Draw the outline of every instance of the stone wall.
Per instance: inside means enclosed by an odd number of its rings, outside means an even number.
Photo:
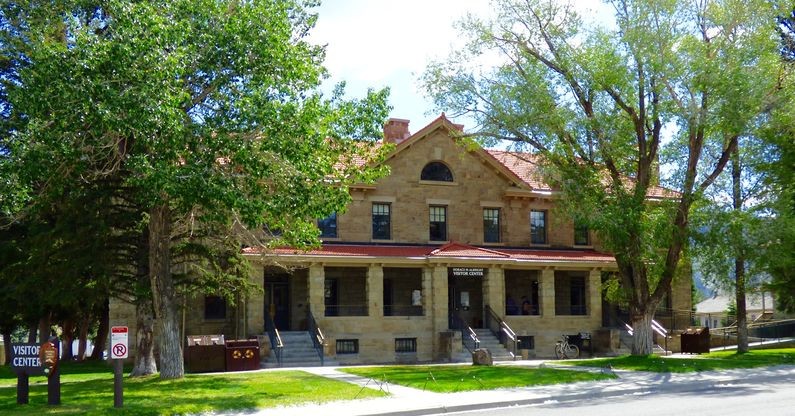
[[[574,245],[574,232],[572,220],[554,210],[554,202],[549,198],[505,199],[505,191],[514,188],[512,181],[475,153],[466,151],[449,138],[445,131],[439,129],[426,138],[412,143],[410,148],[402,151],[385,163],[392,169],[390,175],[378,181],[374,190],[354,191],[352,195],[353,199],[346,212],[338,215],[338,240],[366,242],[372,241],[371,228],[371,211],[373,203],[388,203],[391,207],[391,241],[416,244],[429,243],[429,205],[447,205],[448,240],[477,245],[483,244],[483,208],[499,208],[501,212],[501,245],[512,246],[530,246],[530,234],[529,217],[531,210],[547,210],[547,226],[548,244],[541,246],[570,247]],[[454,182],[433,182],[420,180],[420,172],[426,164],[435,161],[442,161],[450,168],[454,177]]]

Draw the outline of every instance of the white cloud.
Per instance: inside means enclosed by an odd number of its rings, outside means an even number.
[[[425,114],[432,109],[432,103],[424,98],[424,92],[418,88],[417,79],[431,60],[444,58],[456,47],[463,46],[463,40],[453,25],[468,13],[482,17],[490,17],[492,8],[487,0],[326,0],[316,10],[319,14],[318,22],[310,37],[312,42],[327,45],[327,54],[325,64],[332,77],[329,83],[333,84],[343,80],[347,82],[349,95],[362,96],[368,87],[380,88],[387,86],[392,89],[391,102],[394,107],[392,117],[411,119],[411,131],[417,131],[439,114]],[[603,14],[605,7],[596,0],[578,0],[574,3],[578,9],[591,16]]]

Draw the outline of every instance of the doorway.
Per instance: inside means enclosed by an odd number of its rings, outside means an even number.
[[[473,328],[483,328],[483,290],[484,274],[485,270],[481,268],[448,268],[448,305],[451,316],[456,315],[467,325]]]
[[[288,273],[265,273],[264,294],[265,313],[270,315],[276,328],[280,331],[286,331],[290,330],[290,282]]]

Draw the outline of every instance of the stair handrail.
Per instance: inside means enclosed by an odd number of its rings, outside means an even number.
[[[651,321],[651,326],[654,331],[658,334],[663,337],[665,345],[664,351],[666,355],[668,352],[668,344],[667,346],[668,338],[668,332],[660,323],[653,319]]]
[[[516,360],[518,339],[516,333],[510,327],[489,305],[485,305],[486,313],[486,320],[488,329],[497,337],[500,342],[509,352],[512,356],[514,360]],[[496,323],[497,331],[494,327],[493,323]]]
[[[668,349],[667,346],[668,336],[668,332],[660,323],[653,319],[652,318],[650,326],[652,330],[664,338],[665,346],[663,350],[667,353]],[[634,336],[634,330],[632,326],[625,322],[622,322],[627,331],[630,336]],[[663,348],[658,345],[655,346]]]
[[[313,341],[313,345],[320,360],[322,366],[324,366],[324,355],[325,337],[322,332],[320,328],[317,324],[310,307],[307,307],[307,328],[310,334],[310,337]]]
[[[266,323],[266,330],[268,334],[270,341],[272,350],[276,358],[278,366],[281,367],[282,365],[282,353],[284,346],[282,339],[270,313],[265,313]]]
[[[465,348],[471,353],[475,350],[479,348],[480,342],[475,331],[468,325],[464,321],[460,316],[460,312],[456,311],[450,315],[452,329],[458,330],[462,332],[462,343]],[[466,341],[467,336],[470,339],[473,345],[473,348],[470,348]],[[464,333],[464,332],[466,331],[466,337]]]

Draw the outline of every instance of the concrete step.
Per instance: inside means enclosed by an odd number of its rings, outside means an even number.
[[[508,360],[513,360],[514,358],[508,350],[500,343],[498,338],[488,329],[476,329],[474,330],[480,342],[480,347],[488,349],[492,355],[492,359],[501,361]]]
[[[280,337],[284,346],[281,352],[281,367],[316,367],[321,366],[321,362],[308,331],[286,331],[280,333]],[[261,364],[265,368],[272,368],[279,367],[275,352],[271,351],[270,356]],[[325,360],[324,365],[338,365],[337,361]]]

